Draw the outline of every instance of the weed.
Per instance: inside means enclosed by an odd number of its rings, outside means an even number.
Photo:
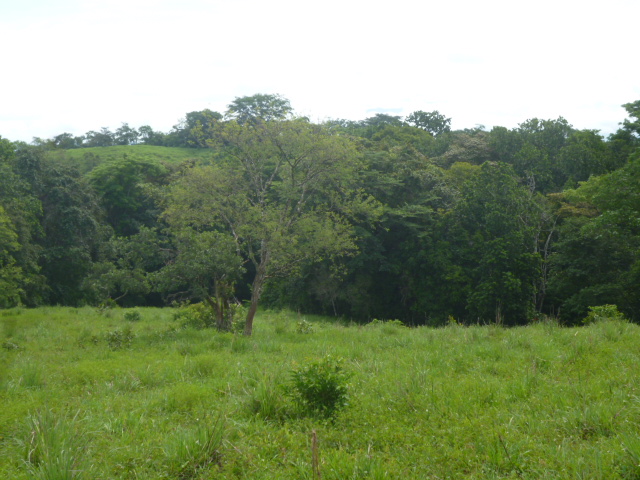
[[[224,422],[220,415],[211,425],[209,419],[205,419],[194,429],[184,429],[180,431],[169,441],[164,450],[166,458],[168,472],[172,478],[183,480],[195,478],[200,472],[213,464],[221,464],[221,448],[224,435]]]
[[[640,439],[638,435],[626,434],[623,438],[623,444],[626,456],[622,465],[622,471],[624,479],[635,480],[640,479]]]
[[[114,300],[109,298],[98,306],[96,310],[98,314],[107,318],[111,317],[114,309],[118,306]]]
[[[19,350],[22,348],[19,345],[13,342],[7,340],[2,343],[2,348],[8,351],[12,351]]]
[[[285,408],[283,394],[284,390],[282,385],[277,379],[270,375],[264,375],[258,380],[254,390],[251,395],[249,400],[248,407],[250,414],[259,418],[266,420],[281,420],[285,414]]]
[[[313,333],[314,329],[313,325],[305,319],[303,319],[296,323],[296,333],[301,334],[308,334]]]
[[[140,312],[137,310],[130,310],[124,313],[124,319],[131,322],[135,322],[140,321],[142,317],[141,316]]]
[[[328,356],[320,361],[311,363],[307,366],[293,370],[291,374],[291,384],[288,392],[298,406],[306,413],[317,414],[323,417],[329,418],[334,416],[338,410],[347,404],[348,396],[348,380],[352,376],[343,369],[341,359]]]
[[[1,321],[2,329],[3,333],[6,338],[10,338],[14,336],[16,332],[18,323],[16,318],[13,316],[9,316],[11,317],[2,318],[2,323]],[[11,313],[11,311],[4,311],[3,314]]]
[[[22,369],[21,375],[18,382],[23,388],[30,389],[39,389],[45,386],[45,382],[43,376],[43,371],[41,366],[36,363],[32,361],[27,361],[24,365]]]
[[[111,350],[118,350],[128,348],[130,347],[135,336],[132,331],[131,327],[127,326],[122,329],[117,329],[107,333],[106,336],[106,340],[108,345]]]
[[[27,438],[24,442],[24,460],[32,478],[39,480],[68,480],[86,478],[90,478],[84,457],[87,444],[85,436],[74,428],[77,422],[77,415],[70,420],[56,418],[51,411],[44,411],[28,417],[28,433]]]

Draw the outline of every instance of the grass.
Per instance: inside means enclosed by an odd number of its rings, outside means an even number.
[[[12,309],[0,313],[0,478],[273,479],[350,479],[441,478],[492,479],[640,479],[640,327],[621,321],[600,321],[580,328],[563,328],[550,322],[509,329],[490,326],[410,329],[384,321],[368,326],[349,325],[327,318],[306,316],[304,332],[297,328],[302,319],[286,312],[261,312],[252,338],[178,326],[170,309],[137,309],[140,318],[133,322],[125,309],[99,313],[96,309],[48,307],[34,310]],[[342,368],[350,374],[348,404],[331,420],[301,413],[284,389],[293,372],[329,356],[343,359]],[[312,432],[316,432],[318,463],[314,469]]]
[[[47,154],[53,159],[62,163],[76,166],[82,174],[88,173],[99,164],[110,161],[120,159],[125,155],[136,159],[162,162],[177,165],[186,161],[192,160],[198,163],[209,162],[212,157],[212,151],[208,149],[203,149],[141,145],[131,145],[127,146],[97,147],[65,150],[52,150]]]

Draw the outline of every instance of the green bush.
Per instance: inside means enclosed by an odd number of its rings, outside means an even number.
[[[124,319],[131,322],[136,322],[141,320],[141,315],[139,311],[137,310],[131,310],[124,313]]]
[[[215,328],[217,324],[215,313],[213,309],[204,303],[201,302],[180,307],[173,315],[174,320],[179,322],[181,326],[196,329]],[[242,332],[244,325],[244,317],[246,313],[245,307],[235,304],[230,304],[227,309],[225,323],[220,329],[225,331]]]
[[[322,360],[294,370],[291,375],[291,383],[288,393],[303,412],[328,418],[333,417],[339,409],[347,405],[348,395],[348,381],[351,375],[343,369],[341,359],[327,356]]]
[[[616,305],[610,305],[605,305],[589,307],[589,312],[587,316],[582,322],[586,325],[592,324],[604,320],[625,320],[624,316],[618,309]]]
[[[135,336],[132,331],[130,327],[126,326],[123,330],[117,329],[107,333],[106,336],[107,344],[111,350],[117,350],[130,347],[134,337]]]
[[[187,305],[180,308],[173,314],[174,320],[179,322],[182,327],[188,327],[196,329],[202,329],[214,326],[215,324],[215,318],[213,310],[205,305],[204,303],[194,303],[196,304]]]
[[[296,328],[296,332],[300,334],[308,334],[313,333],[313,325],[309,322],[304,319],[298,322],[297,323]]]

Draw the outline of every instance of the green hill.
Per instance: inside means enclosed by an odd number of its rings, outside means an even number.
[[[127,146],[97,147],[62,150],[53,150],[48,153],[51,158],[66,165],[75,165],[82,174],[87,173],[101,163],[121,158],[125,155],[139,159],[172,164],[179,164],[186,161],[193,160],[197,162],[207,162],[212,158],[213,149],[203,149],[141,145],[129,145]]]

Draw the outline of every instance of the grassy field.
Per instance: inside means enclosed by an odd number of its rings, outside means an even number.
[[[64,150],[52,150],[48,152],[49,157],[62,163],[75,166],[82,174],[87,173],[99,164],[119,159],[126,155],[133,158],[155,162],[162,162],[176,165],[189,160],[193,160],[197,163],[209,162],[213,155],[211,149],[204,149],[169,147],[145,145],[130,145],[122,146],[83,148]]]
[[[392,322],[354,327],[329,319],[266,311],[257,317],[253,337],[182,327],[170,309],[139,309],[140,319],[129,310],[51,308],[15,309],[0,313],[0,478],[170,479],[471,479],[591,479],[640,478],[640,327],[620,321],[601,321],[590,326],[568,329],[549,322],[511,329],[490,326],[407,329]],[[330,420],[301,410],[287,393],[292,371],[328,357],[343,359],[343,371],[349,374],[349,403]]]

